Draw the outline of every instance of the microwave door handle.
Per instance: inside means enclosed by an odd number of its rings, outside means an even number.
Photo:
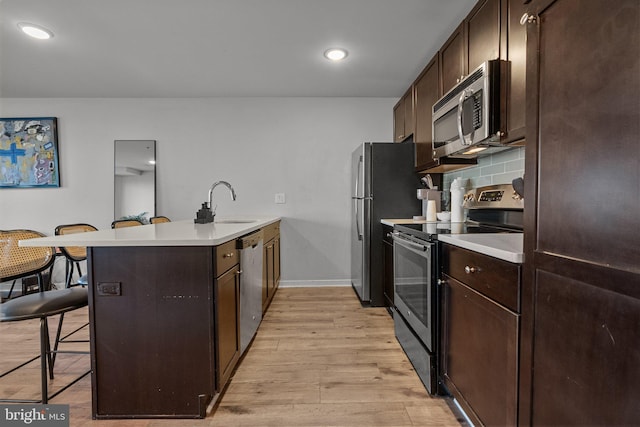
[[[457,123],[458,135],[461,143],[465,144],[465,138],[463,132],[463,108],[464,102],[466,98],[466,91],[462,91],[458,101],[457,119]]]
[[[460,96],[458,101],[457,122],[458,133],[461,143],[465,145],[470,145],[472,141],[471,138],[467,138],[464,133],[463,129],[464,109],[464,101],[471,96],[473,92],[468,89],[462,92]]]

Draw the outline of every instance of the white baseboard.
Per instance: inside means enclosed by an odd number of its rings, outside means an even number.
[[[336,280],[280,280],[279,287],[285,288],[302,287],[347,287],[352,285],[350,279],[338,279]]]

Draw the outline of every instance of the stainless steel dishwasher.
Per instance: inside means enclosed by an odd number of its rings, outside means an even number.
[[[240,318],[241,340],[241,354],[243,354],[256,333],[262,318],[262,292],[263,270],[263,237],[262,230],[242,237],[237,240],[237,247],[240,251],[240,266],[241,270],[240,281]]]

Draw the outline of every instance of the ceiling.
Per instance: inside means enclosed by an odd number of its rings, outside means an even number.
[[[399,97],[471,9],[477,0],[0,0],[0,98],[127,97],[131,98],[293,96]],[[32,39],[19,32],[17,24],[23,21],[43,25],[56,35],[48,41]],[[350,55],[341,63],[328,62],[322,54],[328,47],[345,47]]]

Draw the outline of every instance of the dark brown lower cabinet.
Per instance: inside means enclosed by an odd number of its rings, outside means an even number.
[[[92,398],[94,419],[174,417],[181,418],[205,417],[207,405],[216,393],[215,369],[214,298],[214,247],[95,247],[89,249],[89,271],[91,287],[89,293],[92,357]]]
[[[240,301],[239,269],[237,264],[215,280],[215,287],[216,311],[215,320],[217,338],[217,390],[220,391],[228,381],[235,367],[240,356],[241,347],[240,340],[239,309]]]
[[[518,384],[519,330],[520,316],[516,310],[519,306],[520,266],[482,254],[443,243],[442,248],[443,275],[442,290],[441,362],[440,375],[447,389],[459,403],[474,425],[501,426],[517,426],[518,404]]]
[[[280,221],[265,227],[263,231],[264,235],[263,258],[264,262],[263,267],[263,293],[262,297],[263,313],[266,311],[278,288],[280,277]]]
[[[640,299],[623,295],[601,287],[566,277],[564,270],[554,273],[540,269],[536,283],[534,348],[533,403],[532,424],[537,426],[560,425],[577,425],[617,426],[638,424],[640,412],[638,403],[640,396]]]
[[[443,368],[445,385],[460,404],[475,425],[514,426],[517,420],[518,334],[519,316],[514,313],[454,279],[447,276],[444,292],[444,305]]]
[[[240,355],[239,304],[240,300],[238,256],[234,240],[215,247],[196,246],[170,247],[89,247],[90,314],[92,357],[92,383],[93,419],[124,418],[205,418],[208,404],[222,391],[235,367]]]

